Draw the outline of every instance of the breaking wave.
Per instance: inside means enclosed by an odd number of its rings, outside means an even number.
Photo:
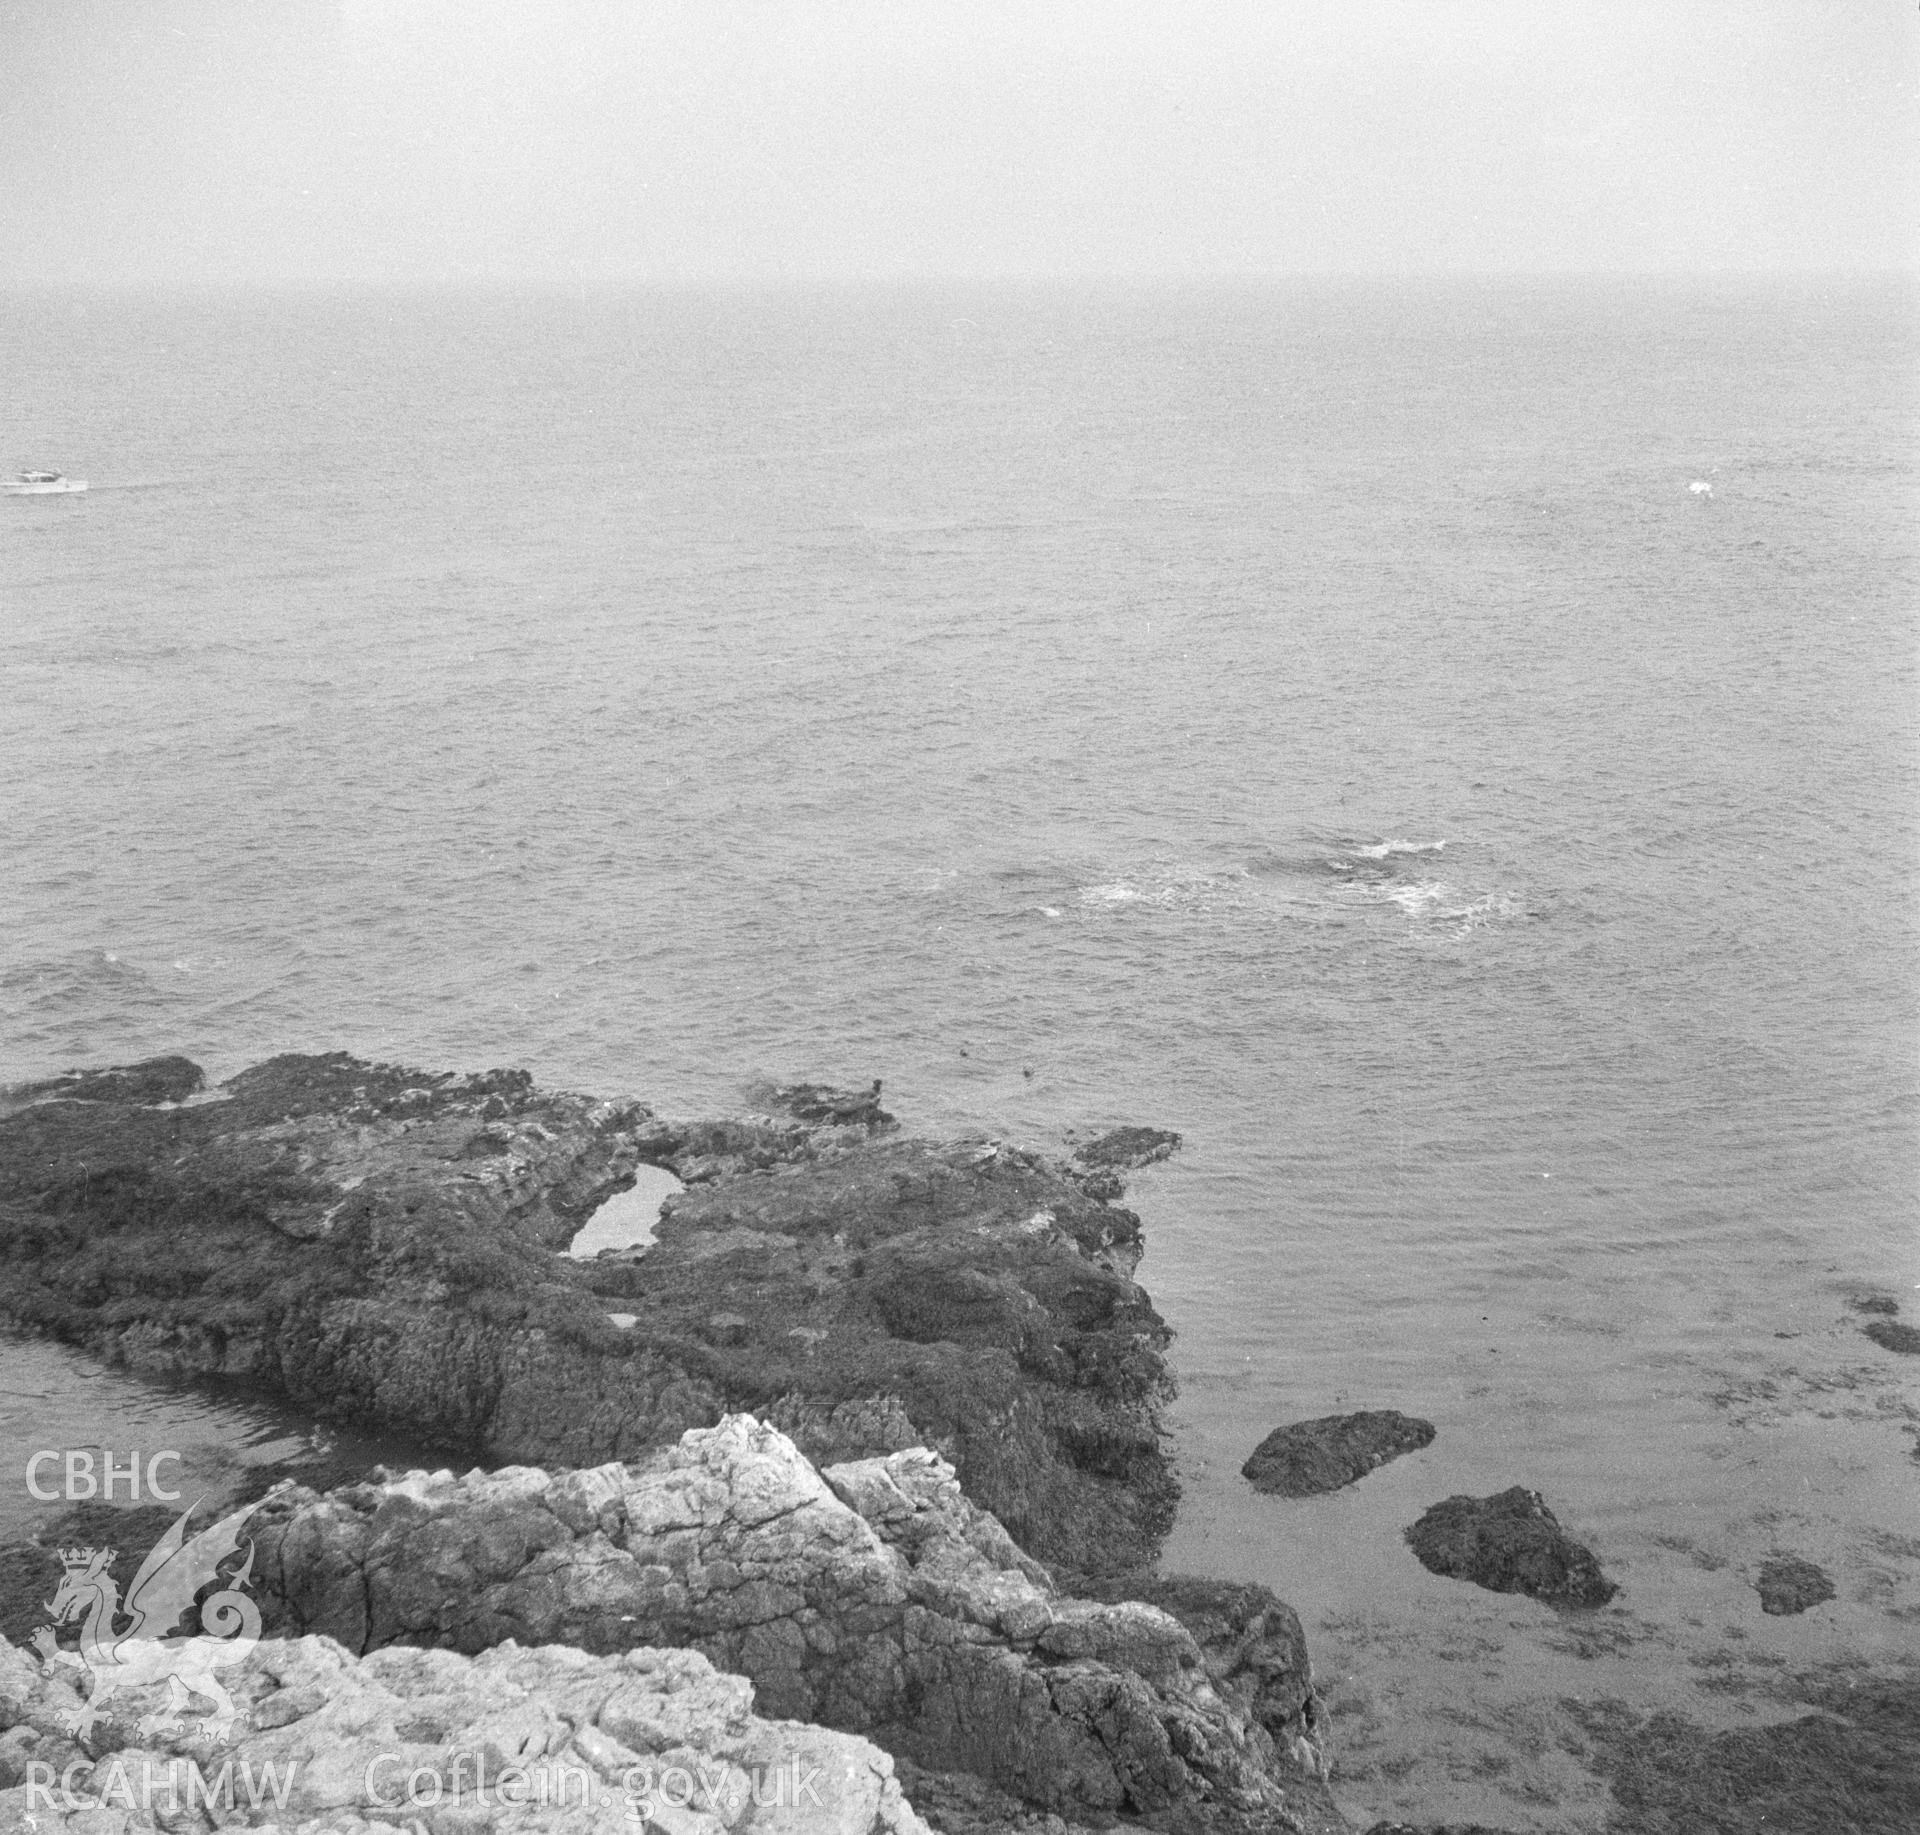
[[[1227,890],[1246,875],[1237,871],[1223,874],[1181,864],[1164,864],[1150,866],[1114,878],[1075,887],[1074,899],[1081,908],[1094,910],[1122,908],[1137,905],[1172,906],[1203,900]]]
[[[1449,882],[1428,879],[1399,886],[1374,889],[1373,896],[1396,906],[1423,924],[1453,926],[1455,935],[1464,935],[1489,923],[1532,914],[1520,900],[1499,890],[1471,893]]]
[[[1429,841],[1388,838],[1373,842],[1341,839],[1324,842],[1308,842],[1302,850],[1275,850],[1255,857],[1248,870],[1263,876],[1302,875],[1346,880],[1397,877],[1418,869],[1451,845],[1446,838]]]
[[[1386,859],[1402,855],[1415,856],[1440,853],[1449,845],[1445,839],[1428,842],[1390,839],[1373,845],[1354,846],[1351,850],[1357,856],[1370,859]]]
[[[1461,859],[1454,838],[1421,839],[1395,835],[1374,839],[1348,837],[1310,838],[1295,848],[1276,849],[1252,859],[1247,870],[1260,881],[1293,881],[1307,899],[1318,898],[1333,907],[1391,905],[1412,920],[1417,934],[1466,934],[1484,925],[1530,914],[1526,902],[1506,887],[1473,884],[1464,871],[1442,873],[1442,865],[1470,868],[1471,859]]]

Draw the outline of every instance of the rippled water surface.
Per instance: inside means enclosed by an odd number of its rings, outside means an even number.
[[[1124,1119],[1180,1128],[1185,1152],[1135,1185],[1153,1245],[1141,1275],[1179,1332],[1178,1442],[1188,1487],[1173,1563],[1267,1579],[1300,1606],[1340,1719],[1346,1800],[1572,1827],[1593,1813],[1538,1703],[1607,1692],[1709,1718],[1764,1711],[1699,1683],[1734,1641],[1787,1667],[1913,1650],[1920,1641],[1920,1410],[1908,1364],[1862,1339],[1849,1298],[1891,1293],[1916,1321],[1913,481],[1909,302],[1883,288],[1808,284],[596,298],[367,295],[12,302],[0,332],[19,456],[90,477],[86,497],[0,501],[8,872],[0,878],[0,1080],[179,1049],[222,1076],[276,1049],[341,1047],[447,1069],[523,1063],[545,1081],[715,1112],[760,1076],[879,1077],[910,1125],[1047,1141]],[[1428,1502],[1519,1482],[1538,1488],[1623,1584],[1607,1648],[1584,1648],[1545,1610],[1425,1575],[1398,1536]],[[1428,1415],[1436,1445],[1327,1500],[1254,1498],[1236,1468],[1278,1421],[1372,1404]],[[1799,1620],[1757,1615],[1751,1570],[1777,1546],[1831,1566],[1841,1598]]]
[[[0,1443],[6,1458],[0,1473],[0,1545],[53,1528],[79,1502],[197,1509],[196,1527],[245,1490],[250,1496],[283,1476],[325,1484],[327,1475],[384,1462],[402,1470],[431,1456],[426,1450],[400,1440],[325,1426],[236,1384],[192,1385],[149,1382],[67,1347],[0,1327]],[[77,1455],[69,1472],[66,1453]]]

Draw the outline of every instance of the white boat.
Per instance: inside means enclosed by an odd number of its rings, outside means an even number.
[[[22,471],[16,478],[0,481],[0,489],[9,494],[49,494],[75,492],[83,492],[88,489],[87,481],[68,478],[59,472],[49,471]]]

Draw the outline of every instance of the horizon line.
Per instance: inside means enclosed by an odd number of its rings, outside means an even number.
[[[490,291],[504,293],[796,293],[973,288],[1121,288],[1166,289],[1304,284],[1436,284],[1461,283],[1823,281],[1920,282],[1920,263],[1908,265],[1572,268],[1218,270],[1209,272],[1009,271],[988,274],[816,275],[551,276],[492,272],[440,275],[345,275],[273,274],[149,277],[84,275],[0,277],[0,295],[42,291],[163,292]]]

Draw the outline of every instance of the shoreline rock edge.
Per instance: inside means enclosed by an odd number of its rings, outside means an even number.
[[[4,1303],[11,1318],[154,1375],[244,1377],[297,1402],[518,1465],[494,1472],[384,1474],[325,1493],[283,1489],[252,1513],[273,1645],[328,1648],[353,1664],[424,1646],[481,1661],[507,1649],[626,1662],[638,1649],[693,1653],[752,1683],[767,1711],[876,1741],[930,1788],[970,1776],[1039,1813],[1175,1831],[1344,1828],[1325,1790],[1319,1711],[1297,1618],[1264,1588],[1140,1576],[1166,1531],[1177,1491],[1158,1436],[1170,1333],[1131,1277],[1142,1243],[1109,1166],[1085,1172],[999,1142],[902,1139],[876,1099],[803,1088],[810,1113],[678,1125],[643,1106],[538,1090],[521,1071],[439,1078],[335,1054],[273,1059],[206,1093],[184,1059],[63,1081],[0,1115],[0,1244],[26,1276]],[[647,1163],[683,1178],[644,1256],[575,1264],[561,1253],[588,1215]]]

